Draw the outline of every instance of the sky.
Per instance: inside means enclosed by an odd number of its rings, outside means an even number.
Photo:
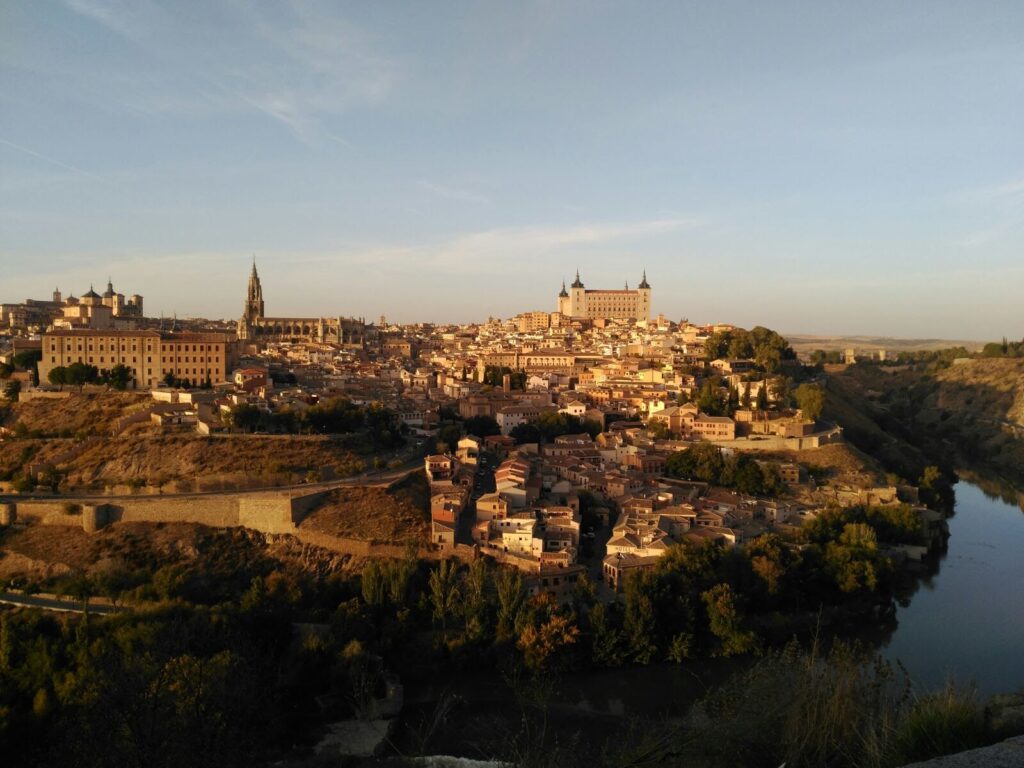
[[[579,268],[587,288],[635,286],[646,268],[655,311],[675,320],[764,325],[788,332],[966,339],[1024,335],[1024,2],[641,2],[332,2],[201,0],[0,0],[0,302],[47,297],[55,286],[76,296],[111,277],[118,291],[145,295],[147,315],[234,317],[241,315],[251,260],[258,261],[268,316],[386,316],[389,321],[467,322],[555,308],[558,289]]]

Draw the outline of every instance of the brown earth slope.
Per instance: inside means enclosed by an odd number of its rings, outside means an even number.
[[[913,481],[926,463],[940,463],[952,468],[972,470],[1024,488],[1024,359],[979,358],[960,361],[949,366],[908,366],[900,368],[858,365],[832,371],[827,377],[826,417],[839,421],[852,443]]]
[[[346,488],[333,491],[322,505],[309,514],[301,523],[302,528],[347,538],[386,543],[424,543],[429,539],[430,515],[430,491],[425,475],[420,471],[387,488]]]
[[[109,392],[111,393],[72,393],[65,399],[41,399],[13,404],[4,426],[14,429],[20,424],[27,430],[51,437],[93,434],[105,435],[110,433],[118,419],[154,403],[146,394]]]
[[[118,523],[95,534],[88,534],[78,528],[58,526],[38,526],[0,531],[0,579],[41,583],[78,573],[96,576],[113,573],[137,573],[150,576],[161,568],[170,565],[206,570],[214,577],[220,572],[234,579],[241,575],[263,575],[277,571],[304,573],[319,577],[346,572],[361,565],[359,560],[302,544],[290,536],[269,536],[243,529],[215,529],[189,524]]]
[[[136,479],[155,485],[177,480],[192,481],[199,478],[206,486],[253,487],[302,480],[307,473],[325,470],[339,476],[351,475],[363,469],[363,461],[348,447],[346,441],[321,437],[263,436],[204,437],[191,434],[168,434],[155,436],[126,436],[100,439],[65,466],[70,486],[117,485]]]

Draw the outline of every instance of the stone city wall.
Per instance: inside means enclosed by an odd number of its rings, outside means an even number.
[[[294,533],[298,522],[323,499],[324,492],[299,495],[277,494],[233,494],[175,497],[144,496],[106,501],[90,500],[21,500],[9,503],[5,508],[5,515],[30,523],[49,525],[80,526],[91,533],[115,522],[192,523],[218,527],[247,527],[266,533]],[[66,507],[70,503],[78,504],[81,514],[69,514]]]

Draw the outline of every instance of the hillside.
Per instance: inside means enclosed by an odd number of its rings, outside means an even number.
[[[237,436],[212,438],[186,434],[167,434],[156,436],[129,436],[99,439],[65,466],[70,486],[85,486],[125,484],[136,479],[153,486],[174,482],[188,484],[199,478],[203,488],[255,487],[301,481],[311,471],[319,477],[346,476],[363,470],[363,462],[343,441],[320,437]]]
[[[97,583],[108,582],[122,589],[149,582],[160,569],[171,567],[186,569],[193,579],[208,584],[211,594],[226,589],[225,581],[233,581],[232,588],[244,589],[252,577],[281,572],[297,579],[304,574],[320,578],[359,569],[361,562],[351,556],[334,554],[299,542],[291,536],[270,537],[245,529],[214,529],[192,524],[165,524],[125,523],[112,526],[96,534],[87,534],[79,528],[58,526],[34,526],[0,531],[0,579],[20,583],[53,584],[75,574],[88,574]]]
[[[946,349],[961,346],[972,352],[980,351],[985,343],[980,341],[936,339],[917,339],[859,335],[851,336],[833,336],[806,334],[784,334],[793,349],[800,355],[805,356],[816,350],[841,351],[852,348],[862,353],[874,352],[884,348],[891,357],[900,352],[911,352]]]
[[[429,536],[430,518],[430,489],[424,474],[418,471],[388,488],[362,487],[345,488],[332,491],[323,504],[308,515],[301,523],[302,528],[341,537],[388,543],[425,543]]]
[[[104,435],[110,433],[118,419],[151,405],[154,401],[145,394],[109,392],[105,393],[71,393],[68,397],[59,399],[38,399],[13,404],[3,426],[47,437],[69,437],[79,435]]]
[[[915,480],[925,465],[938,463],[953,468],[970,470],[1023,487],[1024,483],[1024,359],[979,358],[960,361],[948,367],[934,366],[883,367],[867,365],[832,368],[825,378],[828,394],[825,416],[843,425],[848,440],[909,480]]]

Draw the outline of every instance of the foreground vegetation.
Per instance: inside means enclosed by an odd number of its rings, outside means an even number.
[[[85,570],[93,559],[83,555],[78,574],[35,586],[74,595],[103,594],[139,609],[113,618],[45,617],[30,611],[5,612],[0,627],[0,751],[19,765],[247,765],[268,763],[316,741],[319,723],[364,713],[392,671],[411,687],[480,678],[519,697],[522,712],[504,711],[475,750],[526,765],[675,765],[769,765],[886,766],[991,740],[979,703],[961,691],[916,700],[900,673],[842,646],[829,653],[784,646],[794,634],[811,640],[818,626],[838,627],[837,620],[886,612],[897,575],[879,551],[878,541],[918,542],[919,526],[909,507],[832,509],[808,525],[799,542],[768,534],[737,550],[712,544],[676,546],[651,573],[629,579],[619,602],[598,602],[594,586],[583,580],[567,604],[525,594],[522,576],[481,561],[425,563],[413,557],[367,562],[360,571],[287,569],[265,553],[264,537],[244,532],[210,532],[193,540],[194,560],[184,559],[181,546],[108,548],[121,564]],[[743,675],[703,700],[686,724],[617,722],[600,726],[601,737],[581,741],[571,736],[594,726],[558,719],[554,681],[595,669],[713,657],[742,657]],[[437,736],[475,713],[471,704],[432,723],[408,718],[401,751],[430,753]]]

